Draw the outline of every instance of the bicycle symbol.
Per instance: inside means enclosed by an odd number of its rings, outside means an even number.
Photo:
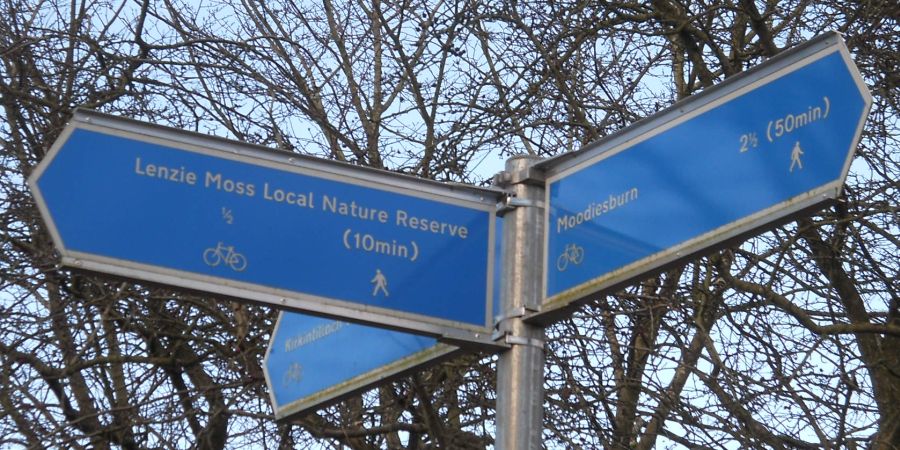
[[[286,386],[292,383],[299,383],[302,379],[303,370],[302,365],[296,362],[293,362],[288,369],[284,374],[282,382]]]
[[[558,271],[565,271],[567,268],[570,262],[576,265],[580,264],[583,260],[584,256],[584,249],[581,247],[574,244],[567,244],[565,250],[557,259],[557,267]]]
[[[229,267],[236,272],[240,272],[247,268],[247,260],[245,256],[235,251],[233,246],[227,246],[220,241],[216,247],[212,248],[207,248],[203,253],[203,259],[206,264],[211,267],[215,267],[223,264]]]

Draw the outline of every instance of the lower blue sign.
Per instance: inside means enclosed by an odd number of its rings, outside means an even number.
[[[450,356],[458,348],[438,343],[435,339],[426,337],[293,313],[282,313],[272,337],[264,365],[276,418],[282,420],[322,406],[348,395],[371,387],[388,378]]]

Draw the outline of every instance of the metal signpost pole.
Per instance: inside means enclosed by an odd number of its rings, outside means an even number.
[[[500,355],[498,364],[496,417],[497,431],[496,448],[510,450],[541,449],[543,404],[544,328],[540,326],[525,323],[522,319],[526,314],[537,310],[542,301],[541,291],[543,258],[543,203],[544,193],[543,180],[535,180],[530,175],[530,167],[540,159],[526,156],[514,156],[506,162],[506,171],[498,175],[497,182],[515,194],[508,199],[503,229],[502,284],[501,299],[502,313],[498,321],[497,337],[512,347]]]

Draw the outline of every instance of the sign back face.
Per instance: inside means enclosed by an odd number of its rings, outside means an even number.
[[[281,307],[477,342],[489,338],[492,322],[495,208],[497,192],[472,188],[459,188],[419,179],[273,151],[245,144],[79,111],[29,181],[66,266],[268,303]]]
[[[545,311],[550,311],[634,278],[837,197],[840,192],[870,104],[871,99],[839,35],[830,34],[738,77],[608,138],[556,165],[549,161],[546,216]]]

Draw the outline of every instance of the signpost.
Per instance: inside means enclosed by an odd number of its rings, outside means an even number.
[[[79,110],[29,181],[64,264],[68,266],[271,304],[280,307],[469,342],[492,343],[495,206],[501,192],[465,186],[454,186],[292,154]]]
[[[279,316],[264,362],[264,369],[276,420],[286,420],[376,385],[388,379],[453,356],[460,351],[457,347],[440,343],[433,338],[283,311]]]
[[[511,158],[497,181],[505,190],[448,185],[261,148],[79,110],[29,181],[64,265],[77,268],[261,302],[287,309],[418,333],[456,342],[511,348],[498,359],[497,448],[540,448],[544,349],[542,322],[553,320],[592,294],[606,292],[667,266],[819,207],[839,195],[872,100],[839,34],[833,33],[815,39],[578,152],[539,162],[529,158]],[[285,312],[278,320],[264,366],[277,418],[283,420],[398,374],[452,355],[457,349],[435,339]],[[503,228],[503,260],[496,258],[497,207],[510,216]],[[494,288],[502,292],[502,311],[494,311]],[[494,286],[493,275],[502,272],[502,281]],[[499,313],[494,334],[493,313]]]
[[[547,175],[545,227],[544,302],[541,314],[547,314],[593,294],[621,286],[664,266],[816,207],[838,196],[847,173],[871,100],[840,36],[836,32],[810,42],[651,117],[580,152],[537,164]]]

